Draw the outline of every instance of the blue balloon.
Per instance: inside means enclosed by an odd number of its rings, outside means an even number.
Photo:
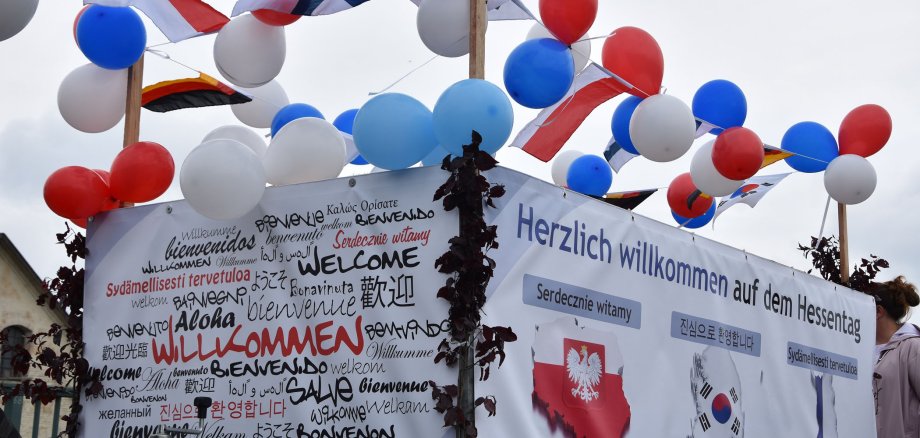
[[[76,31],[77,40],[79,48],[88,59],[99,67],[114,70],[118,70],[130,67],[140,59],[145,50],[146,44],[146,32],[143,22],[136,12],[131,7],[111,7],[94,4],[84,11],[79,20]]]
[[[713,202],[709,209],[701,216],[691,219],[685,218],[672,211],[672,215],[674,219],[678,224],[683,226],[684,228],[693,229],[701,228],[707,224],[714,218],[716,210],[716,202]]]
[[[407,95],[396,93],[387,93],[376,96],[367,102],[359,111],[354,121],[353,131],[354,141],[359,152],[368,162],[383,169],[394,170],[407,168],[418,162],[432,151],[438,145],[434,131],[432,114],[424,104]]]
[[[642,99],[635,96],[630,96],[618,105],[614,113],[611,123],[611,128],[614,139],[623,149],[635,155],[639,155],[639,153],[632,143],[629,132],[629,126],[631,118],[637,106],[641,103]]]
[[[312,117],[323,119],[325,119],[322,113],[317,109],[309,104],[301,103],[294,103],[285,106],[275,114],[271,124],[271,136],[274,137],[280,129],[288,123],[299,118]]]
[[[504,68],[504,83],[509,95],[518,103],[526,107],[539,109],[547,107],[561,100],[569,90],[574,78],[574,61],[568,48],[562,43],[557,40],[549,38],[529,40],[521,44],[510,53]]]
[[[492,83],[479,79],[467,79],[455,83],[442,93],[433,110],[434,129],[440,145],[454,155],[461,156],[463,152],[462,146],[470,144],[474,130],[482,136],[481,150],[493,155],[502,146],[511,134],[514,120],[511,102],[503,91]]]
[[[421,160],[423,166],[440,166],[446,156],[451,153],[447,151],[447,150],[440,146],[437,146],[427,155]]]
[[[602,196],[606,194],[612,183],[612,171],[609,164],[604,158],[594,155],[583,155],[573,161],[569,168],[567,175],[567,184],[570,189],[591,196]]]
[[[710,130],[711,133],[717,135],[727,128],[742,126],[746,118],[747,110],[747,102],[743,91],[735,84],[729,81],[720,79],[708,82],[699,88],[692,99],[692,110],[695,117],[714,125],[721,127]]]
[[[340,131],[348,134],[352,134],[353,130],[353,125],[355,117],[359,110],[357,109],[349,109],[338,115],[332,124]]]
[[[838,146],[834,135],[824,126],[815,122],[801,122],[792,126],[784,135],[781,142],[782,149],[799,155],[788,156],[785,160],[788,165],[799,172],[814,173],[824,171],[830,162],[839,155]]]

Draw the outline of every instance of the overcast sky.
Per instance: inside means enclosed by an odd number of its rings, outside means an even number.
[[[878,2],[835,0],[748,2],[733,0],[680,1],[672,0],[600,0],[599,14],[589,35],[604,35],[621,26],[642,27],[656,38],[664,53],[666,92],[689,103],[698,86],[712,79],[729,79],[743,88],[749,104],[747,125],[767,143],[778,145],[787,128],[800,121],[817,121],[836,133],[842,118],[854,107],[871,102],[884,106],[893,117],[894,129],[889,145],[870,159],[878,174],[878,188],[870,200],[848,209],[851,259],[877,253],[892,262],[884,277],[905,274],[911,282],[920,282],[920,253],[915,225],[920,221],[920,195],[916,189],[920,108],[920,2],[905,0]],[[65,260],[53,236],[65,226],[44,204],[41,187],[49,174],[61,166],[76,165],[107,169],[122,144],[122,124],[102,134],[85,134],[68,126],[58,112],[56,98],[59,83],[70,71],[88,62],[73,42],[72,25],[81,1],[43,0],[28,28],[0,45],[0,225],[41,276],[50,276]],[[278,79],[293,102],[306,102],[319,108],[330,120],[346,109],[361,107],[371,91],[380,90],[433,56],[420,41],[416,29],[416,7],[407,0],[376,0],[334,16],[304,18],[287,28],[287,61]],[[799,269],[809,268],[796,246],[819,232],[826,198],[822,174],[795,173],[771,192],[754,210],[740,204],[722,215],[715,230],[705,226],[698,234]],[[227,106],[162,114],[143,111],[140,140],[160,142],[172,152],[178,169],[188,152],[214,127],[239,123]],[[467,57],[435,60],[392,89],[416,97],[431,108],[444,88],[467,76]],[[675,175],[688,171],[693,151],[711,136],[706,136],[682,159],[665,165],[637,158],[615,176],[612,191],[666,187]],[[502,68],[509,52],[524,39],[533,22],[490,22],[487,37],[486,78],[502,87]],[[610,136],[610,118],[622,96],[596,109],[564,148],[600,154]],[[207,36],[159,47],[177,60],[219,78],[212,57],[214,36]],[[497,156],[502,165],[548,180],[551,167],[518,150],[501,150]],[[147,55],[144,84],[196,75],[168,61]],[[673,224],[663,192],[639,207],[637,213]],[[537,114],[515,104],[515,133]],[[148,21],[148,46],[168,41]],[[836,210],[832,207],[824,234],[837,234]],[[162,201],[180,199],[178,176]],[[229,15],[232,0],[212,0],[210,4]],[[783,162],[765,169],[762,174],[788,172],[789,168]],[[592,59],[600,63],[603,40],[595,40]],[[349,165],[344,174],[364,173],[368,170]],[[538,0],[523,0],[536,13]]]

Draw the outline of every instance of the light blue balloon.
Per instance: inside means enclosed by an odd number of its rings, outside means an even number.
[[[701,216],[691,219],[685,218],[672,211],[672,215],[675,221],[684,228],[691,229],[697,229],[702,227],[709,223],[714,218],[716,210],[716,203],[713,202],[709,209]]]
[[[543,38],[526,41],[513,50],[506,61],[503,74],[505,87],[513,100],[526,107],[538,109],[547,107],[554,104],[562,99],[568,91],[574,79],[574,61],[569,48],[557,40],[550,38]]]
[[[781,142],[782,149],[796,154],[785,159],[786,163],[795,170],[806,173],[814,173],[824,171],[830,162],[839,155],[838,146],[834,135],[825,127],[815,122],[801,122],[792,126],[784,135]]]
[[[638,151],[633,144],[629,132],[629,126],[632,115],[638,105],[642,102],[642,98],[634,96],[630,96],[618,105],[613,115],[611,123],[611,128],[614,139],[623,149],[635,155],[640,155]]]
[[[437,146],[425,157],[421,161],[423,166],[439,166],[442,164],[443,160],[450,152],[449,152],[441,146]]]
[[[479,149],[493,155],[510,137],[513,125],[513,110],[510,100],[500,88],[489,82],[479,79],[466,79],[454,84],[442,93],[433,110],[434,130],[440,145],[454,155],[460,156],[464,153],[461,146],[471,144],[473,131],[479,132],[483,140]]]
[[[111,7],[94,4],[84,11],[77,24],[76,32],[77,42],[80,49],[89,60],[98,66],[107,69],[118,70],[128,68],[138,61],[144,52],[146,45],[146,32],[143,22],[137,13],[129,7]]]
[[[432,151],[438,144],[434,131],[432,113],[424,104],[409,96],[397,93],[387,93],[376,96],[367,102],[359,111],[354,121],[353,134],[355,144],[362,157],[375,166],[389,170],[395,170],[407,168],[418,162]]]
[[[612,171],[610,165],[604,158],[594,155],[584,155],[572,161],[567,174],[567,184],[570,189],[586,195],[595,196],[604,196],[609,189],[612,183]]]

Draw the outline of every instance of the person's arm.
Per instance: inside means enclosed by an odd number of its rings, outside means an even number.
[[[920,337],[916,337],[903,342],[900,347],[905,348],[904,354],[899,355],[901,366],[907,367],[907,376],[912,393],[915,398],[920,399]]]

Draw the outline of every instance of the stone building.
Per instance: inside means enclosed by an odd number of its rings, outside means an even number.
[[[34,331],[44,331],[53,323],[64,324],[67,316],[61,311],[54,311],[44,306],[36,306],[36,300],[43,290],[40,278],[5,234],[0,233],[0,328],[10,340],[22,342]],[[65,397],[47,405],[33,406],[29,401],[18,398],[6,403],[0,411],[0,438],[15,437],[20,436],[24,438],[32,437],[47,438],[54,436],[64,427],[63,422],[58,421],[59,417],[70,411],[70,401]],[[4,354],[0,359],[0,387],[9,388],[25,377],[15,373],[10,366],[10,358]],[[40,370],[33,370],[28,374],[32,377],[43,377]]]

